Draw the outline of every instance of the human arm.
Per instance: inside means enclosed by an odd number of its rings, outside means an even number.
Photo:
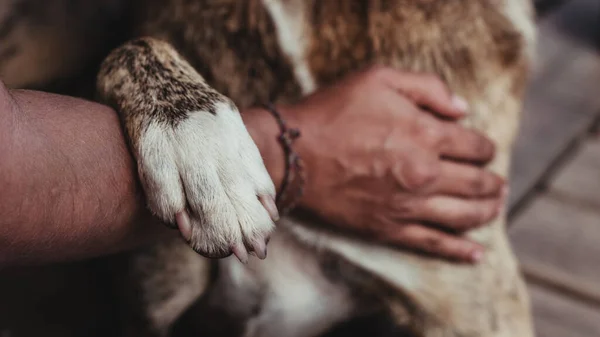
[[[0,88],[0,169],[0,265],[28,263],[40,263],[96,256],[124,250],[165,235],[176,235],[175,231],[168,230],[146,211],[144,199],[137,181],[135,166],[127,149],[116,112],[104,106],[72,98],[29,91],[9,91]],[[279,107],[291,124],[300,127],[304,134],[298,144],[298,151],[306,161],[309,177],[306,194],[300,204],[339,226],[368,234],[379,240],[431,252],[442,256],[468,260],[474,249],[482,249],[477,244],[423,225],[423,220],[433,220],[441,226],[463,230],[481,225],[494,216],[499,204],[500,179],[475,166],[442,165],[430,156],[426,159],[409,154],[419,152],[432,154],[432,148],[421,144],[408,152],[395,149],[395,163],[408,163],[410,167],[429,167],[425,181],[409,184],[416,176],[408,177],[409,188],[400,183],[393,191],[371,183],[361,186],[333,179],[366,167],[365,163],[386,163],[378,150],[377,129],[370,134],[364,125],[379,127],[386,124],[386,119],[365,120],[366,114],[382,108],[382,100],[353,99],[348,93],[356,89],[378,91],[378,81],[368,80],[363,85],[365,74],[345,81],[340,85],[324,90],[293,106]],[[275,140],[279,130],[273,118],[264,109],[250,109],[242,113],[246,126],[257,144],[270,174],[276,184],[283,179],[283,152]],[[370,203],[375,196],[387,194],[405,197],[396,206],[408,206],[416,218],[391,221],[386,217],[366,220],[363,215],[374,214],[385,215],[387,212],[373,212],[382,205]],[[379,110],[384,118],[397,109],[411,112],[393,120],[398,126],[411,125],[422,112],[416,111],[409,101],[400,99],[401,104],[391,109]],[[350,146],[339,147],[349,139],[336,139],[323,116],[335,117],[342,122],[334,127],[343,129],[334,134],[358,134],[373,142],[349,142]],[[482,138],[443,123],[445,130],[452,130],[460,148],[471,142],[489,144]],[[438,92],[428,96],[428,90],[414,90],[423,97],[410,97],[415,101],[441,96],[441,105],[449,105],[449,95]],[[398,144],[416,145],[421,136],[414,135],[398,140]],[[491,153],[478,154],[477,149],[469,148],[466,152],[485,161],[491,159]],[[388,177],[370,174],[365,181],[389,183]],[[410,88],[422,82],[418,78],[402,75]],[[444,194],[468,196],[480,198],[450,198]],[[456,205],[446,214],[449,199]],[[341,168],[333,165],[341,160],[348,164]],[[353,154],[363,155],[361,160],[353,161]],[[364,144],[370,144],[372,151],[365,152]],[[468,186],[479,186],[479,190],[469,190]],[[453,169],[435,172],[441,167]],[[318,149],[330,149],[319,154]],[[436,214],[437,219],[426,219]],[[432,124],[431,119],[422,126]]]
[[[110,108],[84,100],[32,91],[7,91],[4,87],[0,87],[0,207],[0,266],[16,264],[43,263],[84,258],[113,253],[139,245],[161,235],[172,235],[170,231],[156,221],[145,209],[141,189],[138,184],[133,161],[127,150],[117,114]]]

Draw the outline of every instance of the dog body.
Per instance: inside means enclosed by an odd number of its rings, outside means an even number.
[[[105,0],[100,2],[85,0],[5,0],[0,2],[0,78],[8,88],[33,89],[64,93],[90,98],[94,90],[94,78],[99,64],[110,50],[124,41],[129,33],[125,20],[129,12],[129,0]]]
[[[136,5],[136,39],[113,51],[103,64],[97,81],[101,98],[121,112],[151,210],[168,223],[177,224],[193,249],[207,256],[224,257],[235,248],[259,253],[273,226],[257,197],[275,193],[260,157],[237,111],[266,102],[291,103],[353,71],[374,65],[390,66],[398,69],[437,74],[458,94],[468,99],[472,112],[465,124],[483,130],[496,143],[498,156],[489,168],[506,176],[534,42],[533,12],[527,0],[375,0],[371,1],[283,0],[151,0]],[[312,220],[290,216],[282,219],[273,234],[267,259],[243,265],[232,256],[212,263],[196,254],[181,240],[166,241],[132,256],[131,276],[136,288],[130,290],[130,305],[134,312],[130,334],[166,335],[174,321],[204,293],[205,305],[221,312],[240,327],[236,334],[251,337],[308,337],[321,335],[337,324],[370,313],[387,314],[397,327],[425,337],[507,336],[533,337],[526,291],[504,231],[504,217],[470,235],[488,248],[484,262],[476,266],[462,266],[375,244],[335,232]],[[215,280],[209,281],[211,264],[217,264]],[[193,219],[181,222],[182,209],[186,209]]]

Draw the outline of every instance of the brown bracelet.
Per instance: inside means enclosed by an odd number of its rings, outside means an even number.
[[[280,128],[280,133],[277,139],[283,147],[285,158],[285,171],[280,190],[276,197],[276,203],[280,214],[283,215],[287,214],[295,208],[303,195],[304,187],[306,179],[303,162],[297,153],[293,149],[292,145],[295,140],[300,137],[300,130],[293,128],[289,128],[278,110],[271,104],[266,104],[265,107],[275,118]]]

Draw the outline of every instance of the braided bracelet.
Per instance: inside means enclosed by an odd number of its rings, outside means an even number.
[[[295,208],[303,195],[304,186],[306,179],[303,162],[297,153],[293,149],[292,145],[295,140],[300,137],[300,130],[293,128],[289,128],[278,110],[271,104],[266,104],[265,107],[275,118],[280,128],[280,133],[277,139],[283,147],[285,158],[285,171],[283,180],[279,192],[276,197],[276,204],[281,215],[287,214]]]

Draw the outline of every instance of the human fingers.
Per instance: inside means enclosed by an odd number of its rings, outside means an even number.
[[[446,84],[438,77],[434,75],[404,72],[390,68],[383,68],[379,70],[380,76],[385,79],[386,83],[395,90],[407,96],[415,103],[441,116],[454,119],[464,117],[468,112],[468,103],[461,97],[452,94]]]
[[[488,137],[475,130],[466,128],[456,123],[450,122],[441,122],[441,132],[443,135],[443,141],[439,142],[440,146],[440,154],[446,157],[463,161],[470,161],[482,163],[486,163],[493,159],[495,152],[495,145]]]
[[[483,257],[484,249],[481,245],[468,239],[454,235],[420,224],[399,224],[395,229],[383,234],[382,240],[391,244],[428,253],[438,257],[464,262],[473,263],[480,262]]]
[[[430,192],[433,194],[440,194],[470,198],[479,198],[484,197],[499,196],[503,188],[506,184],[504,179],[490,171],[474,165],[455,162],[446,160],[441,160],[440,165],[439,176]]]
[[[413,209],[410,215],[415,220],[432,223],[451,230],[460,231],[465,231],[479,227],[491,221],[499,215],[504,205],[502,196],[493,198],[481,199],[465,199],[447,196],[439,196],[437,195],[423,198],[414,203]]]

